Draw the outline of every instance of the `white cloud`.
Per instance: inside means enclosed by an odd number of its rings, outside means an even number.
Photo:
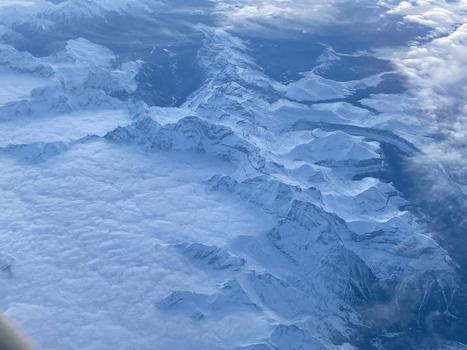
[[[308,31],[321,26],[332,25],[338,21],[341,24],[355,21],[357,17],[362,21],[374,20],[374,18],[366,17],[362,17],[360,13],[356,13],[351,16],[341,16],[342,10],[347,4],[355,5],[351,0],[333,0],[329,1],[307,0],[303,1],[281,0],[216,0],[217,13],[221,15],[224,19],[223,25],[227,27],[240,31],[247,30],[251,31],[256,29],[265,32],[275,29],[287,29],[304,30]],[[371,6],[374,1],[361,0],[357,3],[362,6]]]
[[[45,0],[0,0],[0,22],[8,25],[23,24],[33,24],[39,27],[46,27],[53,23],[70,21],[78,19],[86,19],[104,17],[106,13],[110,12],[127,13],[151,13],[156,9],[160,8],[166,3],[156,0],[68,0],[56,4]]]
[[[414,22],[431,27],[438,33],[449,33],[459,25],[459,23],[464,23],[467,9],[467,1],[463,0],[458,1],[432,0],[413,0],[411,1],[402,1],[396,6],[392,7],[389,13],[401,15],[408,21]]]
[[[201,325],[185,320],[182,327],[166,314],[160,314],[154,304],[174,290],[190,290],[209,294],[216,291],[216,277],[193,267],[167,247],[167,243],[196,242],[220,246],[241,234],[258,234],[272,226],[267,216],[227,195],[206,192],[205,186],[200,183],[219,171],[229,173],[229,164],[192,154],[186,156],[169,153],[146,153],[134,148],[97,141],[79,145],[42,166],[20,164],[2,155],[0,161],[3,171],[0,177],[0,193],[5,200],[0,204],[1,250],[17,258],[12,270],[14,277],[0,285],[0,306],[43,349],[155,349],[182,349],[184,344],[193,344],[193,349],[227,349],[232,342],[250,336],[254,339],[268,334],[255,315],[247,315],[233,327],[225,319],[205,320]],[[245,324],[256,325],[245,332]]]
[[[440,134],[442,140],[432,144],[427,151],[428,156],[435,159],[445,166],[449,173],[460,182],[467,182],[467,175],[464,169],[467,165],[467,102],[467,1],[463,0],[455,2],[424,0],[409,2],[404,0],[390,12],[404,16],[405,20],[416,22],[434,28],[433,37],[430,41],[423,43],[415,43],[402,53],[397,54],[394,61],[401,71],[409,78],[410,90],[416,97],[421,108],[424,112],[426,118],[431,118],[434,131]]]

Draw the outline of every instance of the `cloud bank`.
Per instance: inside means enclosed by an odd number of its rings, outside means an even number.
[[[417,97],[420,107],[425,113],[424,117],[431,119],[434,132],[439,134],[440,140],[429,147],[426,153],[430,157],[442,163],[454,178],[462,185],[467,185],[467,178],[465,170],[467,163],[467,90],[467,1],[404,1],[390,11],[402,15],[406,21],[413,21],[433,28],[432,39],[423,43],[415,43],[407,50],[393,59],[400,71],[409,78],[410,91]]]
[[[241,32],[247,30],[250,34],[255,31],[261,31],[256,34],[274,33],[276,36],[280,34],[280,30],[294,30],[306,32],[312,32],[324,27],[333,26],[337,24],[342,25],[358,22],[374,21],[379,19],[367,15],[366,10],[364,16],[361,10],[362,7],[371,11],[380,8],[374,1],[362,0],[357,1],[341,0],[324,1],[309,0],[301,1],[279,0],[261,0],[257,1],[249,0],[236,1],[232,0],[220,0],[216,2],[216,13],[222,17],[222,26]],[[357,8],[360,11],[352,11]]]

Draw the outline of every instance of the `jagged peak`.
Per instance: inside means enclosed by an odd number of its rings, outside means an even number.
[[[63,142],[46,143],[42,142],[35,142],[37,143],[28,144],[10,145],[2,149],[0,151],[17,159],[22,162],[33,163],[37,163],[45,161],[65,151],[69,148],[69,145]]]
[[[292,221],[297,223],[308,230],[313,230],[318,229],[323,230],[330,229],[347,230],[345,222],[337,216],[327,212],[323,209],[311,203],[300,200],[295,200],[292,204],[291,208],[286,218],[286,220]]]
[[[122,142],[135,142],[139,144],[143,144],[149,150],[194,151],[214,155],[230,161],[242,163],[246,165],[250,165],[257,170],[264,168],[266,161],[257,147],[246,141],[234,133],[230,128],[208,122],[196,116],[189,116],[179,120],[175,123],[162,126],[147,117],[127,127],[121,128],[107,134],[106,139]]]
[[[213,294],[206,294],[184,291],[177,291],[172,293],[167,297],[158,302],[157,305],[161,310],[168,311],[177,311],[182,313],[191,315],[191,317],[198,315],[198,319],[203,318],[209,314],[216,314],[231,310],[238,311],[244,309],[252,311],[258,311],[259,307],[252,301],[237,280],[231,280],[221,285],[219,291]]]
[[[196,264],[208,269],[213,270],[220,271],[224,270],[237,271],[241,269],[246,264],[246,260],[237,256],[222,248],[207,245],[199,243],[181,243],[174,246],[184,256]]]
[[[248,178],[240,182],[229,176],[216,175],[207,182],[211,190],[222,191],[236,194],[254,204],[259,206],[264,209],[277,215],[286,215],[290,208],[294,200],[299,199],[317,202],[321,201],[321,195],[318,189],[312,187],[305,189],[295,185],[290,185],[266,175],[261,175],[256,177]]]

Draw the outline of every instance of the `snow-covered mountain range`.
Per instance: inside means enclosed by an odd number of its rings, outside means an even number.
[[[284,17],[287,26],[298,16],[297,29],[304,36],[310,10],[325,11],[318,2],[304,0],[298,8],[283,6],[281,1],[176,1],[172,4],[153,0],[0,1],[0,196],[0,308],[43,349],[242,349],[247,350],[467,349],[467,314],[465,213],[467,206],[464,178],[458,168],[433,155],[432,150],[448,149],[455,143],[440,140],[441,122],[434,122],[422,106],[423,98],[433,97],[409,84],[415,81],[405,70],[409,58],[401,58],[406,50],[426,49],[460,28],[454,24],[438,34],[425,19],[436,9],[459,14],[453,21],[462,22],[465,4],[448,2],[430,8],[431,2],[363,1],[360,6],[379,8],[385,21],[396,22],[401,33],[412,31],[413,22],[421,25],[416,34],[396,43],[340,52],[322,39],[320,53],[293,79],[279,79],[261,64],[265,35],[278,35],[267,21]],[[394,63],[371,73],[357,73],[350,79],[338,79],[339,70],[357,70],[359,61],[384,60]],[[330,27],[348,5],[348,1],[333,1],[316,26]],[[305,45],[311,38],[288,37],[272,39],[278,49],[292,50],[289,41]],[[177,96],[170,104],[155,103],[169,93]],[[345,32],[355,24],[343,20]]]

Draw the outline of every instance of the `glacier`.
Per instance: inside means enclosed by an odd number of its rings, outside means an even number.
[[[327,12],[316,19],[316,11],[325,11],[321,3],[309,0],[287,9],[281,1],[212,1],[100,0],[12,1],[0,2],[0,196],[0,310],[20,327],[40,349],[247,350],[467,349],[467,261],[465,255],[465,216],[467,203],[461,175],[436,158],[423,162],[440,137],[430,118],[425,118],[419,96],[404,85],[404,71],[396,64],[387,64],[389,47],[401,54],[407,45],[425,45],[437,35],[422,18],[432,2],[364,1],[359,6],[345,0],[329,2]],[[274,49],[288,51],[287,40],[304,45],[318,28],[327,28],[356,5],[375,12],[385,21],[387,28],[369,19],[364,24],[390,34],[395,25],[410,38],[393,37],[364,50],[357,38],[353,52],[343,52],[342,43],[329,34],[331,45],[319,44],[319,54],[295,72],[263,65],[263,38],[282,31]],[[379,61],[380,66],[348,73],[349,79],[338,79],[340,70]],[[299,34],[274,27],[280,17]],[[356,28],[350,19],[343,21],[342,35]],[[456,5],[445,2],[444,11]]]

